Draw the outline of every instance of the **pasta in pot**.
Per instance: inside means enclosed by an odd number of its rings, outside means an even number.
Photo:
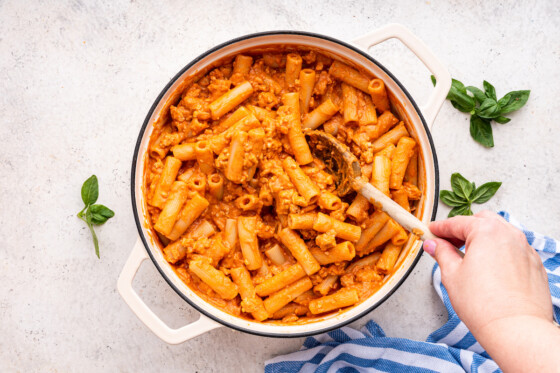
[[[418,174],[421,159],[414,135],[392,111],[384,82],[314,51],[293,50],[288,53],[247,53],[239,55],[208,72],[182,91],[177,102],[170,106],[168,120],[156,126],[150,140],[144,186],[150,226],[159,238],[164,256],[182,280],[205,300],[228,313],[254,321],[270,323],[304,323],[330,313],[343,311],[362,302],[375,293],[400,265],[403,254],[418,239],[356,192],[340,198],[336,193],[335,178],[311,152],[304,133],[310,130],[325,130],[347,145],[360,161],[364,178],[411,212],[417,211],[422,195]]]

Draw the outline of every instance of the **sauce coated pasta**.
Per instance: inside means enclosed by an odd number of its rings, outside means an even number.
[[[405,124],[392,111],[384,82],[313,50],[287,53],[244,53],[215,68],[185,88],[169,108],[168,119],[156,124],[150,143],[144,185],[150,225],[159,239],[164,256],[182,280],[207,302],[233,315],[260,322],[301,323],[359,304],[376,292],[398,266],[399,260],[418,238],[355,192],[341,198],[336,192],[335,178],[312,153],[306,139],[306,131],[318,129],[329,133],[348,146],[360,161],[364,178],[409,211],[417,211],[422,193],[418,172],[420,161],[418,145]]]

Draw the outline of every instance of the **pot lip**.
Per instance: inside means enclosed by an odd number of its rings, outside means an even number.
[[[321,39],[341,45],[366,58],[383,70],[398,86],[406,96],[413,106],[421,121],[425,131],[431,148],[434,165],[434,204],[432,210],[431,220],[435,219],[438,205],[439,189],[439,167],[434,145],[430,130],[418,106],[410,94],[399,80],[386,68],[366,52],[351,44],[326,35],[302,31],[286,30],[276,30],[247,34],[222,43],[201,54],[186,65],[170,80],[156,98],[149,111],[140,130],[133,155],[131,174],[131,191],[133,214],[140,237],[148,254],[158,271],[175,292],[192,307],[203,315],[229,328],[254,335],[267,337],[284,338],[306,337],[331,331],[351,323],[363,317],[381,305],[403,284],[417,264],[423,254],[423,249],[419,250],[418,254],[403,276],[383,298],[373,305],[355,316],[320,329],[310,331],[288,334],[257,331],[236,325],[222,319],[203,309],[178,289],[165,273],[152,253],[149,249],[150,245],[142,230],[142,220],[138,213],[136,195],[135,196],[136,186],[135,179],[139,153],[143,136],[149,124],[151,116],[164,96],[172,85],[189,69],[195,64],[209,55],[229,45],[245,40],[264,36],[285,35],[297,35]]]

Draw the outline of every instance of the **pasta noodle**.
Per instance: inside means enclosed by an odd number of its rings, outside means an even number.
[[[308,129],[315,129],[328,120],[334,115],[338,112],[338,108],[331,99],[327,99],[310,113],[306,116],[302,124],[303,128]]]
[[[212,152],[207,141],[198,141],[195,146],[195,153],[198,164],[201,171],[206,174],[211,174],[214,170],[214,157]]]
[[[241,307],[244,312],[249,312],[258,321],[262,321],[269,317],[265,309],[261,298],[256,295],[256,292],[252,282],[251,276],[245,267],[238,267],[231,270],[231,275],[233,280],[239,289],[239,293],[242,299]]]
[[[249,270],[255,270],[260,268],[262,264],[262,257],[259,250],[259,245],[256,234],[256,224],[257,222],[255,217],[238,217],[238,235],[242,253],[245,260],[245,264]]]
[[[281,247],[277,244],[276,244],[269,249],[265,251],[265,255],[275,264],[280,266],[284,264],[286,262],[286,258]]]
[[[329,73],[336,78],[364,92],[369,93],[368,87],[369,85],[369,81],[367,77],[356,70],[338,61],[334,61],[329,69]]]
[[[412,138],[408,137],[403,137],[399,139],[399,140],[393,156],[392,163],[392,168],[389,185],[391,189],[399,189],[402,185],[405,173],[410,159],[414,153],[414,148],[416,144]]]
[[[224,188],[224,181],[221,175],[217,173],[210,175],[207,180],[208,184],[208,188],[211,195],[215,198],[219,200],[223,200]]]
[[[343,113],[344,125],[350,122],[354,123],[358,123],[358,96],[355,88],[347,84],[343,83],[342,85],[343,103]]]
[[[373,102],[377,109],[382,112],[389,110],[389,102],[386,91],[384,83],[381,79],[372,79],[369,83],[367,89],[371,96]]]
[[[172,187],[172,191],[170,197],[166,201],[160,214],[154,226],[157,231],[166,236],[170,234],[179,216],[182,207],[187,197],[185,183],[180,181],[175,181]]]
[[[301,166],[312,162],[313,158],[301,127],[301,123],[299,103],[299,95],[296,93],[287,93],[283,95],[283,102],[288,113],[285,118],[288,122],[289,129],[288,130],[288,139],[296,160]]]
[[[317,218],[313,226],[313,229],[320,232],[327,232],[331,229],[335,231],[335,236],[354,242],[358,240],[360,236],[361,232],[361,228],[358,226],[340,221],[322,213],[318,213]]]
[[[299,74],[300,86],[300,110],[302,114],[308,113],[309,105],[312,96],[312,92],[315,84],[315,79],[316,75],[314,70],[310,69],[302,69]]]
[[[250,97],[253,92],[253,88],[249,82],[246,82],[242,84],[231,90],[230,90],[208,105],[212,115],[212,119],[216,120],[220,118],[225,114]]]
[[[237,73],[237,78],[241,83],[245,78],[248,74],[253,62],[253,58],[250,56],[238,54],[240,55],[237,55],[233,64],[233,70],[232,79]]]
[[[225,176],[231,181],[237,183],[241,183],[243,176],[243,169],[245,153],[244,146],[247,139],[247,133],[240,131],[235,133],[232,139],[230,148],[230,152],[226,170],[225,171]]]
[[[302,65],[302,59],[300,55],[293,53],[291,53],[286,56],[286,65],[285,80],[287,85],[294,85],[296,80],[299,76]]]
[[[189,264],[190,271],[200,278],[205,283],[223,298],[226,299],[232,299],[236,297],[238,293],[238,288],[224,273],[216,269],[209,264],[203,261],[196,261],[192,260]]]
[[[302,170],[296,162],[290,157],[286,157],[282,163],[284,170],[289,177],[292,182],[295,186],[299,194],[303,196],[308,203],[314,203],[320,193],[320,190]]]
[[[316,213],[309,213],[305,214],[288,214],[288,227],[291,229],[306,229],[308,230],[313,229],[313,226],[317,217]]]
[[[320,265],[317,261],[309,251],[308,247],[298,234],[292,230],[288,228],[284,228],[278,235],[281,241],[289,250],[303,268],[308,275],[310,275],[316,272],[320,269]]]
[[[352,260],[355,256],[355,249],[353,244],[348,241],[345,241],[335,246],[332,250],[327,251],[323,251],[319,249],[312,249],[311,252],[315,258],[321,265],[325,265],[337,262],[348,261]]]
[[[196,192],[193,197],[188,201],[185,204],[178,218],[173,226],[171,231],[168,233],[160,232],[167,236],[171,240],[175,240],[179,238],[188,228],[204,211],[209,205],[209,201],[202,197]]]
[[[346,307],[350,306],[358,302],[359,298],[358,293],[356,289],[342,289],[337,292],[331,295],[325,296],[317,299],[312,300],[309,304],[309,310],[314,314],[319,314]]]
[[[157,185],[153,196],[149,204],[162,209],[166,200],[172,185],[177,176],[179,170],[181,166],[181,161],[176,158],[170,156],[165,159],[165,164]]]

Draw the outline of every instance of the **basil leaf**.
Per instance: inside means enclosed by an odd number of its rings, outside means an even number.
[[[485,90],[485,93],[488,98],[492,98],[493,100],[497,100],[496,93],[494,86],[488,82],[484,80],[483,82],[483,86]]]
[[[497,191],[500,187],[502,183],[500,182],[489,182],[484,184],[477,188],[473,194],[472,202],[477,202],[475,203],[481,204],[487,202]]]
[[[451,207],[463,206],[464,205],[468,203],[468,201],[462,197],[461,197],[450,191],[446,190],[442,190],[440,193],[440,198],[442,202]]]
[[[450,89],[446,98],[450,101],[454,108],[462,112],[469,113],[473,111],[476,105],[476,102],[474,98],[468,95],[465,87],[463,83],[455,79],[452,79],[452,83]],[[437,81],[433,75],[431,75],[431,81],[435,87]]]
[[[453,217],[459,215],[466,215],[468,216],[473,215],[473,214],[470,208],[470,204],[467,204],[467,205],[455,207],[449,212],[448,217]]]
[[[472,93],[474,96],[477,102],[480,104],[487,98],[484,92],[478,88],[473,86],[469,86],[465,88],[467,89],[466,90]]]
[[[476,102],[474,98],[468,95],[465,87],[463,83],[455,79],[452,79],[452,83],[449,93],[448,91],[447,99],[449,99],[454,107],[458,110],[463,112],[470,113],[476,107]]]
[[[463,83],[457,80],[452,78],[452,83],[451,88],[454,88],[460,91],[465,92],[466,92],[465,87]]]
[[[499,115],[503,115],[517,110],[524,106],[528,99],[530,95],[530,90],[523,90],[519,91],[514,91],[510,92],[500,99],[498,102],[501,108]]]
[[[500,112],[501,108],[494,98],[486,98],[480,106],[476,111],[476,113],[479,117],[491,119],[496,117],[500,115]]]
[[[94,174],[83,183],[81,190],[81,194],[85,207],[76,215],[86,223],[91,233],[97,257],[100,259],[98,238],[94,230],[94,225],[101,225],[116,214],[110,209],[103,205],[97,204],[93,204],[98,200],[99,193],[98,179]]]
[[[473,191],[473,185],[465,178],[459,173],[453,173],[451,177],[451,185],[453,190],[456,195],[460,197],[465,199],[466,201],[470,201],[470,196]]]
[[[83,201],[86,206],[93,204],[97,201],[98,197],[98,181],[96,176],[93,175],[85,181],[82,186],[81,191],[81,196]]]
[[[92,223],[96,225],[100,225],[104,223],[110,218],[111,218],[115,215],[113,211],[105,206],[98,204],[94,204],[96,205],[91,205],[89,209],[91,212],[91,219]]]
[[[492,128],[489,121],[486,119],[481,118],[476,115],[472,115],[470,121],[470,133],[472,138],[476,141],[482,145],[486,147],[493,147],[494,145],[492,132]]]
[[[448,95],[448,98],[454,107],[461,112],[470,113],[474,110],[476,103],[474,98],[470,96],[465,92],[460,91],[452,87]]]
[[[498,123],[503,124],[505,124],[512,120],[510,118],[502,117],[504,116],[500,116],[492,119]]]

